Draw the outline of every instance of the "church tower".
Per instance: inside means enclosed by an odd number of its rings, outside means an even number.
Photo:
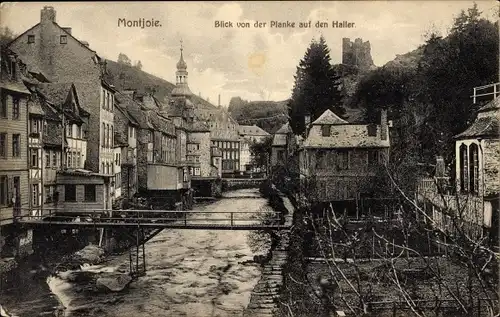
[[[177,64],[176,79],[176,87],[172,90],[171,95],[173,97],[191,97],[192,93],[189,88],[188,83],[188,78],[187,65],[183,58],[183,50],[182,41],[181,39],[180,58]]]

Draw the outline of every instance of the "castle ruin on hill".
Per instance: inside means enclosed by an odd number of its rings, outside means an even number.
[[[356,38],[354,42],[351,41],[350,38],[343,38],[342,45],[342,64],[347,65],[354,66],[361,70],[367,70],[374,66],[373,60],[371,54],[371,49],[369,40],[365,42],[360,38]]]

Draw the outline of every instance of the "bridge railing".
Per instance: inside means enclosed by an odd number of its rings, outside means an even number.
[[[247,211],[243,212],[237,211],[201,211],[191,210],[187,211],[169,210],[133,210],[129,209],[123,210],[117,210],[95,209],[69,211],[62,209],[49,209],[46,213],[40,214],[36,214],[20,215],[14,218],[18,222],[43,222],[48,224],[58,222],[69,222],[106,223],[136,223],[139,225],[142,223],[149,223],[178,222],[185,225],[204,222],[208,223],[223,224],[232,226],[246,222],[252,221],[256,222],[261,221],[256,215],[266,215],[266,220],[275,223],[280,223],[284,220],[281,212],[273,212]],[[217,217],[212,216],[217,215]]]

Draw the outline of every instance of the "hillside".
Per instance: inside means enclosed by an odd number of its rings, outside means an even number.
[[[239,97],[233,97],[229,104],[228,110],[232,117],[241,125],[251,125],[255,124],[270,133],[273,133],[279,129],[287,120],[287,100],[281,101],[250,101],[244,100]]]
[[[165,80],[145,72],[135,67],[109,60],[106,60],[106,74],[107,72],[106,80],[114,85],[118,90],[133,89],[143,93],[149,91],[154,91],[156,97],[160,100],[164,101],[167,99],[175,85]],[[217,108],[213,104],[193,94],[192,100],[194,104],[206,108]]]

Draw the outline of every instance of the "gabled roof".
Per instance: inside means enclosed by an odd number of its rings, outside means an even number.
[[[208,126],[204,123],[200,121],[194,121],[190,128],[189,127],[189,131],[194,132],[210,132],[210,130]]]
[[[500,125],[499,120],[500,102],[500,98],[496,98],[485,105],[479,109],[477,117],[475,120],[465,131],[454,136],[455,139],[480,138],[480,137],[493,138],[500,138]]]
[[[500,126],[498,118],[494,117],[482,117],[484,118],[479,118],[474,121],[472,125],[468,127],[465,131],[455,136],[454,138],[459,139],[473,138],[484,137],[494,137],[499,138],[499,128]]]
[[[238,129],[240,134],[245,135],[262,136],[266,136],[270,135],[270,134],[261,128],[254,124],[255,125],[239,125]]]
[[[331,110],[327,109],[324,113],[313,122],[312,121],[312,125],[331,125],[344,124],[348,124],[348,122],[344,120],[339,117],[334,113]]]
[[[45,113],[42,108],[39,100],[29,100],[28,103],[28,108],[29,114],[35,115],[39,115],[43,116]]]
[[[280,129],[277,129],[279,130],[274,133],[276,134],[286,134],[292,132],[291,128],[290,127],[289,122],[286,122],[286,123],[282,125]]]
[[[26,87],[24,84],[9,80],[5,79],[2,79],[0,82],[0,88],[8,90],[14,92],[25,94],[30,94],[30,92]]]
[[[64,113],[67,115],[67,119],[78,121],[82,120],[80,116],[83,115],[88,115],[88,112],[80,105],[77,93],[76,88],[73,83],[42,83],[37,85],[37,89],[59,110],[65,109]],[[73,108],[73,97],[74,99],[76,108]]]

